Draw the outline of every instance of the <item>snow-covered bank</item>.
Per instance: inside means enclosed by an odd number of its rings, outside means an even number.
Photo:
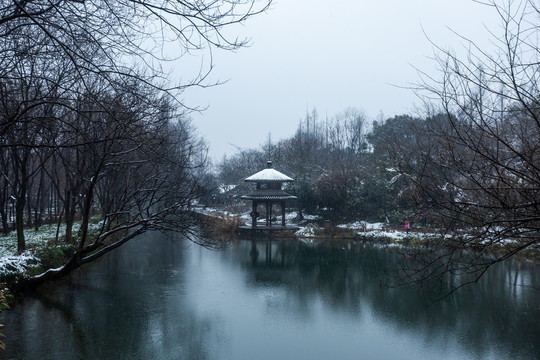
[[[19,255],[4,256],[0,257],[0,277],[3,278],[12,276],[26,272],[29,268],[34,267],[39,264],[39,260],[31,251],[27,251]]]
[[[25,241],[27,250],[21,254],[16,254],[17,248],[17,240],[15,231],[10,232],[9,235],[0,235],[0,279],[4,279],[11,278],[15,276],[24,276],[30,269],[39,267],[43,265],[38,256],[39,253],[45,249],[61,248],[67,245],[55,243],[56,234],[65,234],[65,226],[61,225],[59,229],[57,224],[42,225],[39,230],[29,229],[25,230]],[[100,229],[101,223],[89,224],[89,230]],[[79,230],[80,224],[76,222],[73,226],[73,231],[75,234]]]
[[[303,214],[303,221],[299,223],[297,211],[286,212],[286,220],[288,224],[294,224],[300,228],[294,234],[300,238],[327,237],[338,233],[343,237],[349,236],[354,237],[370,238],[374,240],[379,239],[384,239],[397,242],[402,242],[412,238],[419,240],[423,240],[441,238],[441,234],[421,229],[412,229],[408,234],[405,230],[391,229],[387,224],[380,222],[371,223],[366,221],[358,221],[336,225],[337,231],[327,231],[316,223],[322,219],[317,215]],[[237,217],[248,224],[252,221],[248,211],[238,212],[222,210],[217,208],[196,208],[196,212],[206,215],[220,218]]]
[[[31,268],[36,267],[40,265],[40,261],[36,255],[37,250],[46,246],[48,241],[54,238],[57,230],[57,225],[45,225],[38,231],[28,229],[25,233],[25,241],[27,250],[21,254],[16,254],[17,248],[17,240],[15,231],[10,232],[9,234],[0,236],[0,280],[25,273]]]
[[[343,238],[350,237],[375,240],[382,239],[398,243],[404,242],[412,239],[419,241],[441,238],[441,234],[425,230],[415,229],[408,232],[403,230],[393,229],[386,224],[379,222],[371,223],[364,221],[358,221],[351,223],[340,224],[336,226],[337,231],[327,231],[314,223],[309,223],[303,226],[294,234],[298,237],[322,237],[335,236],[339,238]]]
[[[399,242],[408,239],[413,238],[421,241],[433,239],[442,238],[444,235],[427,228],[412,228],[409,232],[388,226],[388,224],[380,222],[371,223],[364,221],[356,221],[356,222],[337,225],[337,228],[353,232],[358,236],[369,238],[383,238]]]

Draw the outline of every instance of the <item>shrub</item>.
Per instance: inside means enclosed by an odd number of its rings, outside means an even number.
[[[46,247],[40,250],[37,255],[41,262],[43,268],[49,269],[50,268],[55,268],[64,265],[73,252],[74,248],[73,245],[69,245],[65,246],[56,246]]]

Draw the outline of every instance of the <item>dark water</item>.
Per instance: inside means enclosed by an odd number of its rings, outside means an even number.
[[[349,243],[337,243],[316,247],[294,241],[268,242],[241,241],[222,251],[211,251],[181,240],[172,241],[155,233],[128,244],[95,263],[85,267],[66,280],[44,289],[39,296],[28,298],[14,309],[0,314],[7,350],[0,352],[0,359],[310,359],[540,359],[540,275],[538,269],[524,263],[513,262],[497,266],[477,285],[435,303],[417,290],[387,287],[388,273],[403,259],[399,249]]]

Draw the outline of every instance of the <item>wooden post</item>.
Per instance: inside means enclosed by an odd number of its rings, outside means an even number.
[[[268,201],[264,204],[266,204],[266,226],[268,227],[270,226],[271,212],[271,203],[269,203]]]
[[[285,219],[285,201],[281,201],[282,220],[282,227],[285,227],[286,226]]]
[[[253,200],[252,205],[252,227],[256,227],[257,225],[257,219],[256,215],[257,209],[257,201],[255,200]]]

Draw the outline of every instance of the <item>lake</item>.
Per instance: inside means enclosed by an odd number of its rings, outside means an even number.
[[[296,359],[540,359],[540,274],[538,268],[526,262],[511,261],[497,265],[477,284],[437,301],[418,289],[389,286],[394,272],[405,259],[402,248],[352,242],[325,241],[319,244],[307,244],[297,240],[265,241],[241,240],[221,250],[209,250],[184,240],[150,232],[75,272],[67,278],[42,288],[39,294],[26,298],[13,309],[0,314],[7,349],[0,352],[1,359],[200,359],[233,360]]]

